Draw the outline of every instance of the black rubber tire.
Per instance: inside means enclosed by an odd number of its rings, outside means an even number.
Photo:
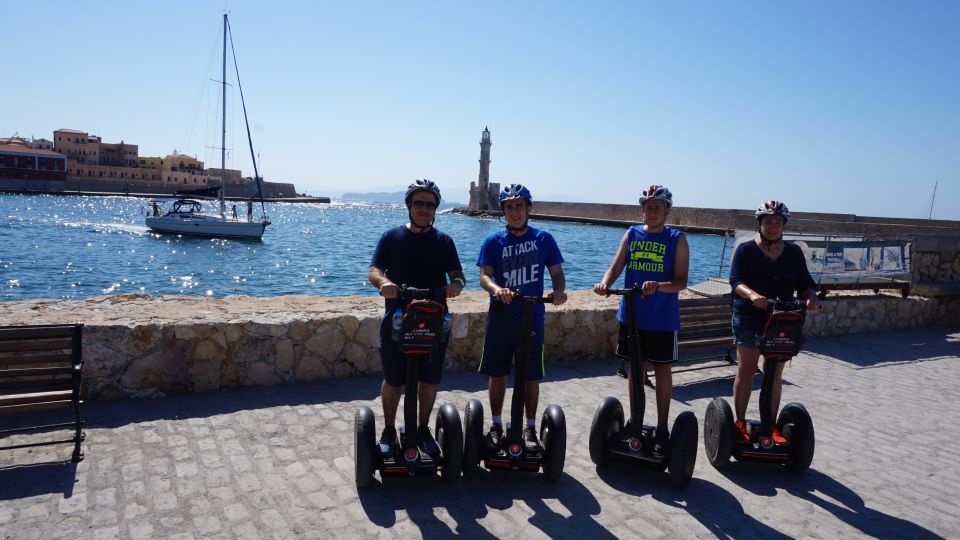
[[[785,468],[794,473],[801,474],[807,470],[812,462],[815,449],[815,434],[811,417],[803,405],[794,401],[784,406],[777,419],[777,425],[790,444],[790,456]]]
[[[565,462],[566,440],[566,430],[565,417],[561,408],[556,405],[551,405],[546,408],[541,420],[540,441],[543,448],[543,459],[542,466],[544,475],[548,480],[555,481],[561,476]]]
[[[677,487],[687,487],[692,477],[696,462],[698,434],[697,420],[695,414],[690,411],[683,411],[674,422],[670,436],[669,475]]]
[[[463,435],[460,417],[456,408],[451,403],[445,403],[437,413],[434,431],[442,452],[440,473],[446,482],[455,482],[460,478],[463,464]]]
[[[594,415],[589,436],[589,451],[591,459],[597,467],[603,467],[610,463],[609,449],[611,439],[620,432],[625,424],[623,407],[617,398],[608,396],[602,400]]]
[[[361,488],[369,486],[373,481],[373,474],[376,464],[376,438],[374,413],[369,407],[363,406],[357,410],[355,417],[355,481],[357,486]]]
[[[472,399],[466,404],[464,415],[464,447],[463,454],[464,458],[463,462],[462,473],[464,477],[471,477],[476,475],[480,467],[481,455],[484,443],[483,420],[483,407],[479,400]]]
[[[707,407],[704,422],[704,443],[706,455],[712,466],[719,470],[729,462],[732,453],[734,430],[734,419],[732,410],[726,400],[718,397],[713,399]]]

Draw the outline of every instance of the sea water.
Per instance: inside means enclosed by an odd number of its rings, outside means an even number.
[[[264,206],[271,223],[261,241],[218,239],[155,233],[143,224],[148,200],[130,197],[98,197],[0,194],[0,299],[8,301],[30,299],[82,299],[93,296],[127,293],[200,295],[216,297],[231,295],[270,296],[293,294],[322,295],[374,295],[378,292],[365,280],[375,245],[384,230],[406,223],[407,213],[402,205],[334,201],[330,204],[268,203]],[[608,268],[626,228],[531,220],[531,225],[552,232],[563,254],[568,290],[591,289]],[[483,237],[505,225],[494,218],[476,218],[441,210],[434,226],[453,237],[468,280],[467,290],[479,290],[477,256]],[[688,234],[691,255],[689,284],[694,284],[716,275],[724,241],[719,235]],[[246,208],[238,202],[242,220]],[[214,211],[213,201],[206,210]]]

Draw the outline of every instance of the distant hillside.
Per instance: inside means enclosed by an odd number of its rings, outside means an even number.
[[[404,203],[404,199],[405,191],[398,191],[394,192],[347,192],[342,194],[339,198],[343,200],[352,201],[359,201],[383,203],[387,204],[392,203],[400,204]],[[443,199],[441,203],[441,208],[466,206],[459,202],[450,201]]]

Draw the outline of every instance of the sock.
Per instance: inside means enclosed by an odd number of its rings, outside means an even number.
[[[536,423],[535,418],[527,418],[527,426],[531,427],[535,427]]]
[[[492,423],[498,425],[502,425],[502,417],[500,416],[493,416],[492,419]]]

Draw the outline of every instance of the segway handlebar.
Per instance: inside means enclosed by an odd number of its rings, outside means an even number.
[[[524,296],[519,293],[520,292],[512,289],[512,295],[514,300],[532,304],[549,304],[553,302],[553,294],[545,296]],[[503,304],[500,300],[494,296],[492,299],[494,303]]]
[[[640,286],[636,286],[629,288],[607,288],[607,294],[623,296],[634,294],[643,296],[642,290]]]
[[[425,289],[410,287],[406,285],[400,285],[398,293],[398,298],[404,301],[410,301],[420,299],[439,300],[443,300],[446,296],[445,288],[441,287]]]
[[[766,298],[767,302],[767,309],[765,310],[769,315],[773,310],[786,311],[795,311],[806,312],[806,302],[799,299],[784,300],[773,298]]]

